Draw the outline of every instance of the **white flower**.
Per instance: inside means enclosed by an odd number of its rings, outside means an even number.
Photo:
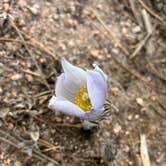
[[[55,90],[56,96],[54,96],[50,99],[49,104],[49,108],[51,108],[67,114],[76,116],[84,120],[95,120],[104,110],[104,104],[106,96],[107,88],[107,77],[101,69],[96,65],[94,65],[94,70],[90,70],[86,71],[69,63],[69,62],[64,59],[63,58],[61,62],[64,73],[61,74],[57,79]]]

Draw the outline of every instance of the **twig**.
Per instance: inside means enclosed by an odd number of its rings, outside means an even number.
[[[92,9],[92,11],[97,19],[102,25],[105,29],[111,36],[115,42],[118,47],[127,55],[129,55],[129,53],[126,49],[125,46],[124,48],[120,42],[110,30],[103,20],[101,19],[99,15],[96,11]]]
[[[159,16],[152,11],[142,0],[138,0],[142,6],[143,7],[154,17],[160,21],[166,26],[166,22]]]
[[[41,42],[39,42],[33,38],[29,36],[21,31],[20,32],[22,33],[30,40],[32,41],[25,41],[27,45],[28,45],[32,46],[36,48],[36,47],[41,50],[45,52],[45,53],[49,55],[55,60],[57,60],[56,55],[55,57],[54,53],[51,53],[53,52],[49,50],[45,47],[44,46]],[[0,41],[9,42],[15,42],[22,43],[22,41],[17,39],[9,38],[0,38]]]
[[[0,140],[8,144],[13,146],[18,149],[22,151],[21,152],[26,154],[29,155],[27,151],[24,150],[19,148],[19,146],[11,141],[8,140],[1,137],[0,136]],[[45,159],[44,158],[39,156],[40,155],[33,154],[33,158],[34,156],[35,158],[44,162],[45,162]]]
[[[58,145],[56,146],[44,140],[40,139],[39,139],[37,143],[46,147],[47,148],[42,151],[46,152],[52,150],[56,151],[56,152],[59,150],[56,150],[60,148]]]
[[[158,99],[157,98],[158,103],[162,109],[166,112],[166,106]]]
[[[155,60],[152,62],[158,64],[162,63],[165,64],[166,63],[166,59],[162,58],[164,59]]]
[[[166,77],[156,69],[154,65],[148,61],[148,64],[150,68],[152,73],[153,73],[160,79],[166,82]]]
[[[37,73],[30,70],[18,69],[25,73],[30,75],[35,76],[40,78],[41,77],[40,74]]]
[[[155,85],[148,81],[145,77],[141,75],[136,71],[133,69],[132,69],[127,65],[125,65],[120,62],[119,61],[118,59],[113,56],[112,57],[117,64],[127,71],[133,75],[137,78],[144,82],[145,84],[146,82],[146,86],[147,85],[154,88],[158,91],[163,94],[166,94],[166,91],[165,91],[162,89],[159,90],[159,88],[156,88]]]
[[[49,91],[44,91],[35,95],[36,96],[32,96],[35,98],[39,98],[39,97],[47,95],[53,93],[53,91],[51,90],[47,90]]]
[[[148,151],[146,139],[146,136],[143,134],[141,134],[140,139],[141,143],[140,147],[140,151],[142,160],[143,166],[150,166],[151,165],[150,162]]]
[[[153,30],[150,20],[149,16],[148,15],[148,14],[144,8],[141,13],[142,13],[142,16],[144,21],[145,27],[147,31],[147,34],[144,39],[140,42],[138,46],[135,50],[131,55],[129,58],[130,59],[132,59],[136,57],[136,56],[143,47],[150,37],[151,37]],[[147,52],[150,54],[152,54],[153,50],[152,43],[149,42],[148,45]]]
[[[25,41],[23,36],[22,35],[20,31],[14,22],[12,17],[13,16],[9,15],[9,20],[11,24],[18,34],[26,50],[31,57],[34,62],[36,67],[40,74],[43,80],[43,82],[49,90],[50,88],[50,87],[48,83],[47,84],[47,80],[46,80],[44,75],[42,71],[35,58],[33,54],[32,55]]]
[[[24,142],[24,139],[20,137],[19,136],[19,140],[18,140],[14,137],[10,135],[6,132],[5,132],[2,130],[0,130],[0,133],[4,136],[2,137],[0,137],[0,140],[11,145],[20,150],[22,150],[20,151],[28,155],[29,155],[27,151],[19,145],[22,143],[24,143],[27,141],[25,140]],[[57,166],[59,166],[59,163],[53,159],[49,157],[44,154],[43,154],[39,151],[35,149],[32,149],[33,152],[32,155],[34,157],[45,162],[48,161],[49,161],[56,165]],[[8,139],[3,137],[8,137],[10,139]],[[20,139],[21,141],[21,142],[19,141]]]
[[[81,124],[74,124],[60,123],[55,123],[49,122],[43,119],[36,117],[38,116],[33,116],[33,118],[34,118],[40,122],[42,122],[43,124],[43,122],[50,125],[56,127],[60,127],[58,126],[62,127],[66,127],[79,128],[83,128],[83,125]]]
[[[151,34],[147,34],[144,39],[140,42],[138,46],[134,51],[129,58],[130,59],[132,59],[136,57],[136,56],[143,47],[148,40],[150,38]]]
[[[148,34],[151,35],[152,35],[153,32],[155,28],[152,27],[152,25],[149,15],[145,9],[142,10],[142,15],[145,26],[146,29]],[[147,43],[146,48],[147,54],[151,57],[154,53],[155,49],[154,48],[153,41],[152,43],[151,37]]]
[[[118,59],[113,56],[112,57],[115,61],[117,64],[118,64],[124,69],[133,75],[137,78],[148,84],[149,84],[149,82],[145,77],[141,75],[136,71],[132,69],[127,65],[122,64]]]
[[[143,19],[145,26],[146,29],[148,34],[151,34],[152,32],[153,31],[151,22],[148,14],[145,9],[141,9],[143,10],[141,11]]]
[[[131,9],[136,20],[140,27],[142,27],[142,23],[138,13],[137,10],[135,3],[137,1],[129,0],[129,4],[130,2]]]
[[[57,57],[59,57],[53,53],[54,52],[48,49],[47,48],[45,45],[38,41],[34,38],[33,38],[25,33],[21,31],[22,34],[26,37],[31,40],[32,43],[35,47],[35,45],[39,48],[43,50],[45,52],[52,57],[52,59],[57,61]]]
[[[166,119],[166,115],[162,115],[153,105],[148,106],[159,116],[164,119]]]
[[[38,155],[41,156],[41,157],[46,159],[54,164],[58,166],[60,165],[58,162],[51,158],[43,154],[39,151],[34,149],[33,151]]]

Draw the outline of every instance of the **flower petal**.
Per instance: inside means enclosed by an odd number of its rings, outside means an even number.
[[[97,110],[102,108],[106,97],[107,87],[107,83],[105,79],[102,75],[102,74],[96,71],[87,71],[87,85],[88,91],[90,98],[90,99],[92,103],[93,109]]]
[[[68,99],[68,100],[73,102],[75,98],[76,94],[80,89],[81,87],[76,83],[75,82],[75,81],[70,79],[65,73],[62,73],[57,79],[55,89],[57,98],[58,97],[62,97]]]
[[[99,72],[105,79],[107,82],[108,77],[107,76],[103,71],[97,64],[93,64],[94,70]]]
[[[76,82],[80,87],[85,87],[86,85],[86,72],[82,69],[73,65],[64,59],[63,58],[61,62],[64,72],[69,79],[70,77],[70,80],[72,80]]]
[[[78,106],[67,100],[63,98],[59,98],[54,96],[50,99],[49,104],[49,108],[54,109],[66,114],[76,116],[80,118],[83,118],[85,114],[86,113],[82,111]]]

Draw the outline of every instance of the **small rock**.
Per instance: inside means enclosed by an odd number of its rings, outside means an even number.
[[[127,145],[125,145],[123,149],[124,152],[128,153],[130,151],[130,147]]]
[[[27,6],[27,1],[25,0],[19,0],[18,2],[19,6],[23,7],[26,6]]]
[[[141,112],[146,112],[147,110],[144,106],[141,110]]]
[[[21,27],[25,26],[26,24],[25,20],[23,19],[19,19],[18,25]]]
[[[116,122],[114,129],[113,130],[115,134],[119,133],[121,131],[122,127],[117,123]]]
[[[133,115],[131,114],[130,115],[129,114],[127,118],[130,122],[133,118]]]
[[[4,119],[6,117],[10,110],[9,108],[3,108],[2,110],[1,108],[0,114],[0,118]]]
[[[53,19],[57,21],[58,19],[59,21],[59,15],[58,14],[54,14],[53,17]]]
[[[117,48],[113,48],[112,50],[112,54],[113,53],[118,55],[119,54],[119,50]]]
[[[31,8],[30,6],[28,7],[32,14],[34,15],[38,15],[40,11],[40,6],[38,4],[34,4]]]
[[[133,28],[132,31],[132,32],[136,34],[136,33],[140,33],[141,31],[141,30],[140,26],[137,26]]]
[[[57,123],[61,123],[62,122],[62,118],[58,117],[55,118],[55,119]]]
[[[65,26],[68,28],[70,28],[74,26],[74,24],[75,24],[73,19],[70,18],[66,20],[68,21],[65,22]]]
[[[22,165],[20,161],[15,161],[14,164],[14,166],[21,166]]]
[[[49,166],[54,166],[54,164],[50,162],[46,165]]]
[[[8,123],[8,129],[11,130],[14,128],[14,124],[12,123]]]
[[[38,141],[39,137],[40,136],[39,131],[34,131],[30,132],[30,135],[33,141],[36,141],[34,142]]]
[[[151,100],[154,101],[156,101],[157,97],[156,99],[156,96],[151,96]]]
[[[17,74],[14,74],[11,76],[11,80],[15,81],[21,79],[22,78],[22,74],[15,73]]]
[[[139,97],[137,98],[136,99],[137,104],[141,105],[139,106],[144,106],[144,102],[142,98]]]
[[[137,114],[135,115],[135,119],[139,119],[140,116]]]
[[[3,3],[8,3],[12,0],[3,0]]]
[[[6,12],[10,10],[10,6],[9,3],[4,3],[3,5],[4,9]]]

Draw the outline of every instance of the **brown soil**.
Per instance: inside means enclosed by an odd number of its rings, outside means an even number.
[[[60,0],[0,0],[0,7],[0,121],[0,165],[5,166],[44,166],[61,165],[68,166],[72,165],[86,166],[91,165],[96,166],[100,165],[104,166],[113,164],[116,166],[145,166],[142,162],[140,147],[140,138],[141,134],[146,134],[147,147],[150,160],[151,166],[165,166],[166,160],[166,84],[166,2],[163,0],[158,1],[146,0],[131,1],[131,0]],[[111,116],[100,124],[100,130],[91,132],[83,130],[80,124],[80,120],[74,117],[69,116],[54,112],[48,108],[48,102],[54,92],[54,87],[55,77],[61,73],[61,68],[60,61],[61,57],[65,57],[69,61],[74,64],[86,69],[91,69],[93,63],[97,63],[104,71],[108,76],[108,93],[107,98],[118,108],[119,112],[112,112]],[[105,146],[106,154],[102,152]],[[145,16],[141,11],[145,9]],[[151,24],[148,29],[147,23]],[[146,21],[147,14],[149,19]]]

